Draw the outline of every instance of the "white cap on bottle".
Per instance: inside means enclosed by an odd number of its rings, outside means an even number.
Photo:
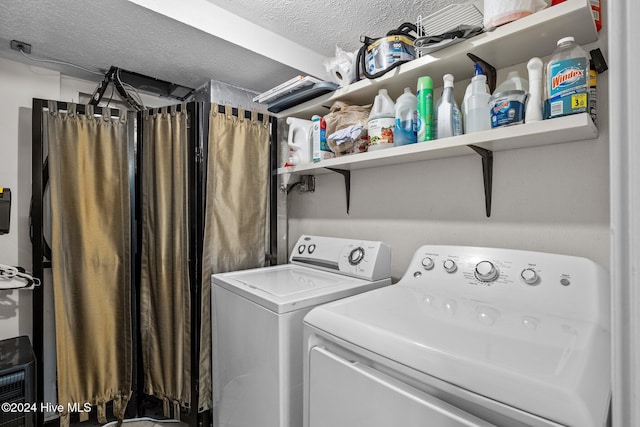
[[[558,39],[557,45],[559,46],[561,44],[568,42],[574,42],[574,37],[570,36],[569,37],[565,37],[559,40]]]
[[[443,76],[444,87],[453,87],[454,85],[454,76],[451,74],[447,74]]]

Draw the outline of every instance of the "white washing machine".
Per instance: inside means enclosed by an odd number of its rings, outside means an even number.
[[[446,246],[423,246],[415,254],[404,277],[395,285],[318,307],[305,316],[305,399],[304,427],[380,427],[384,426],[421,427],[497,426],[506,427],[604,427],[608,422],[611,387],[610,366],[609,291],[608,276],[603,269],[587,259],[561,255],[500,249]]]
[[[390,284],[390,246],[377,242],[302,235],[292,250],[290,264],[212,275],[212,365],[214,396],[214,427],[300,427],[302,423],[303,401],[303,318],[314,306],[385,286]]]

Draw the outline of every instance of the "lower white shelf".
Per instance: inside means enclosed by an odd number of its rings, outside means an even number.
[[[500,151],[592,139],[597,138],[598,132],[588,113],[581,113],[542,121],[500,128],[421,143],[389,148],[365,153],[343,156],[314,163],[308,163],[292,167],[285,167],[277,169],[277,174],[293,174],[316,175],[330,172],[327,168],[350,170],[354,170],[442,158],[470,155],[474,154],[473,150],[467,146],[472,145],[492,151]]]

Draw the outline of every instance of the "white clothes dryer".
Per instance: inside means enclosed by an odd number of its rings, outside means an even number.
[[[602,268],[584,258],[525,251],[451,246],[423,246],[415,254],[404,277],[395,285],[327,304],[312,310],[305,318],[305,427],[401,426],[406,427],[532,427],[602,427],[607,424],[611,389],[610,363],[609,294],[608,276]]]
[[[390,246],[380,242],[303,235],[294,246],[288,264],[212,275],[212,362],[214,405],[214,427],[300,427],[302,423],[303,399],[303,317],[315,306],[385,286],[390,284]]]

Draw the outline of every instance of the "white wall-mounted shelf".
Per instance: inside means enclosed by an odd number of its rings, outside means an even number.
[[[316,163],[307,163],[292,167],[285,167],[277,169],[277,174],[317,175],[331,172],[327,168],[347,170],[353,170],[385,166],[420,161],[475,154],[468,146],[473,145],[493,152],[575,141],[594,139],[599,134],[588,113],[582,113],[543,121],[505,127],[426,142],[338,157],[321,161]]]
[[[467,51],[477,55],[499,69],[526,62],[533,57],[542,57],[552,53],[559,39],[568,36],[573,36],[578,44],[584,45],[596,41],[598,36],[593,19],[589,0],[568,0],[561,3],[467,40],[404,64],[375,80],[361,80],[331,93],[314,99],[279,113],[278,117],[294,116],[309,119],[313,114],[323,115],[327,114],[331,105],[338,100],[346,101],[358,105],[370,104],[380,88],[387,88],[390,95],[394,98],[400,95],[405,87],[415,88],[418,78],[426,75],[431,76],[437,87],[444,74],[450,73],[455,76],[456,81],[471,78],[474,70],[473,65],[466,55]]]
[[[436,82],[441,81],[444,74],[452,73],[458,81],[472,77],[473,67],[466,53],[473,53],[499,69],[526,62],[533,57],[545,57],[553,52],[559,39],[572,35],[577,43],[583,45],[597,41],[598,35],[593,19],[589,0],[569,0],[454,45],[404,64],[374,80],[362,80],[282,112],[277,117],[295,116],[301,118],[309,118],[313,115],[326,115],[334,101],[344,101],[358,105],[370,104],[380,88],[386,88],[392,97],[398,97],[405,87],[415,88],[418,78],[427,75]],[[490,217],[491,209],[493,165],[493,152],[592,139],[597,138],[597,129],[587,112],[553,119],[501,128],[427,142],[379,150],[278,169],[275,173],[294,175],[314,175],[335,172],[344,175],[348,214],[350,202],[350,174],[352,170],[385,166],[436,159],[468,155],[476,153],[482,157],[482,170],[484,185],[486,215]]]

